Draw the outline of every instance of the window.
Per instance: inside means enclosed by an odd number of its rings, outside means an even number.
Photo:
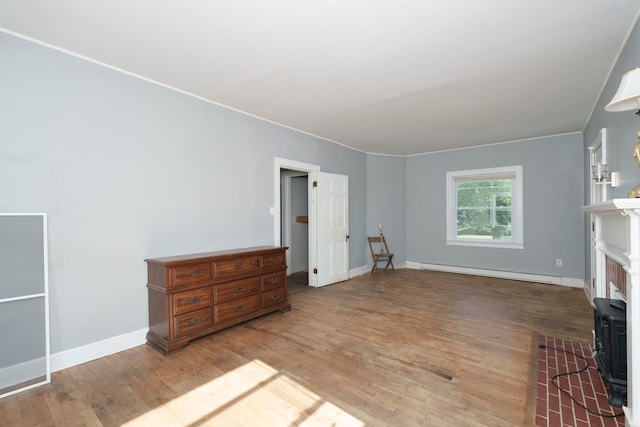
[[[447,172],[447,244],[456,245],[496,247],[523,249],[522,165],[506,167]]]

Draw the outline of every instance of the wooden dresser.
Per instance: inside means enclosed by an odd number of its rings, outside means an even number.
[[[277,310],[286,311],[291,308],[287,295],[287,284],[285,254],[287,247],[270,247],[266,246],[150,259],[146,259],[148,272],[149,328],[147,343],[161,352],[166,354],[183,347],[192,340],[251,319]]]

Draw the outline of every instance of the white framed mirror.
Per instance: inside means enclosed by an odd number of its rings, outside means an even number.
[[[20,214],[0,213],[0,324],[4,325],[0,330],[0,341],[3,347],[0,353],[0,398],[8,396],[50,382],[49,296],[48,285],[47,214]]]

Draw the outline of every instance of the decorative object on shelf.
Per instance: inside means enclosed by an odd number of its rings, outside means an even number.
[[[636,161],[636,162],[640,168],[640,128],[637,133],[637,136],[639,140],[639,142],[634,146],[633,151],[633,156]]]
[[[623,74],[618,90],[608,105],[605,106],[605,110],[611,112],[615,112],[633,110],[639,110],[635,113],[640,116],[640,68],[636,68]],[[632,151],[634,158],[640,167],[640,128],[637,133],[638,141]],[[628,197],[633,198],[640,197],[640,184],[629,192]]]

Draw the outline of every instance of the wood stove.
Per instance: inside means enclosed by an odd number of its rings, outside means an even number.
[[[622,300],[595,298],[594,302],[595,308],[594,312],[595,334],[595,358],[601,376],[608,386],[610,391],[609,404],[616,407],[621,407],[627,391],[627,356],[626,333],[626,303]]]

